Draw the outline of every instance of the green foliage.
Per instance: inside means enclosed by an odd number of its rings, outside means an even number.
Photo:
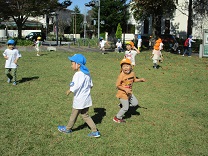
[[[30,46],[34,44],[31,40],[20,39],[16,39],[18,40],[14,40],[16,41],[16,45],[21,46]]]
[[[73,10],[74,12],[72,17],[73,19],[72,18],[72,23],[70,28],[70,32],[74,34],[74,33],[79,34],[83,33],[83,15],[81,15],[80,10],[78,6],[75,6]]]
[[[138,109],[135,115],[126,115],[126,124],[117,124],[111,120],[119,110],[118,104],[119,100],[115,98],[116,90],[115,83],[120,70],[119,62],[123,58],[123,54],[111,53],[102,56],[99,52],[87,52],[83,53],[80,49],[80,53],[84,54],[87,59],[87,66],[90,70],[94,86],[91,93],[93,101],[93,105],[90,109],[89,113],[92,117],[101,133],[101,138],[90,138],[86,135],[91,132],[80,116],[78,117],[71,134],[66,134],[60,133],[57,129],[57,125],[66,125],[70,116],[72,105],[73,95],[66,96],[65,92],[69,89],[69,84],[74,73],[71,68],[71,64],[67,57],[73,55],[73,52],[42,52],[42,57],[37,57],[35,52],[21,52],[23,57],[18,61],[19,67],[17,71],[18,85],[14,86],[6,83],[7,77],[3,74],[0,75],[0,81],[1,87],[0,92],[1,126],[0,130],[1,134],[1,141],[0,148],[2,156],[15,156],[19,155],[32,156],[47,156],[66,155],[75,156],[79,155],[118,156],[170,156],[183,155],[192,156],[207,155],[208,151],[208,133],[207,100],[208,94],[207,89],[208,83],[207,78],[208,72],[207,68],[208,62],[207,58],[200,59],[194,56],[190,58],[163,52],[164,58],[164,62],[160,65],[163,67],[157,70],[152,69],[151,51],[142,52],[136,58],[137,65],[133,68],[138,77],[143,77],[148,81],[143,83],[135,83],[133,87],[133,92],[138,99],[141,106],[147,107],[147,109]],[[0,56],[0,61],[2,65],[0,72],[4,73],[3,66],[5,59]]]
[[[116,33],[116,37],[117,39],[121,39],[122,35],[122,29],[120,23],[119,23],[117,27]]]
[[[100,6],[101,4],[100,11],[100,20],[103,21],[101,20],[105,21],[105,24],[103,26],[101,23],[101,32],[106,32],[106,30],[109,34],[110,35],[114,35],[116,31],[118,23],[120,23],[123,30],[125,31],[126,29],[126,25],[129,18],[129,13],[127,9],[128,7],[127,0],[100,0]],[[98,7],[94,7],[93,10],[93,18],[97,19],[98,15]]]

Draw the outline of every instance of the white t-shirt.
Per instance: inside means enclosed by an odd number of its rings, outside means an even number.
[[[125,57],[131,60],[131,64],[134,65],[135,65],[135,57],[137,54],[138,53],[134,50],[130,50],[132,51],[125,51]]]
[[[21,56],[20,52],[16,49],[11,49],[13,50],[7,49],[3,52],[3,56],[7,56],[8,58],[5,63],[5,68],[17,68],[17,64],[14,63],[14,62],[16,59],[21,57]]]
[[[71,84],[70,82],[70,91],[74,93],[73,106],[74,109],[83,109],[92,106],[92,101],[90,92],[91,88],[93,85],[91,77],[88,75],[87,75],[80,71],[79,71],[74,74]]]
[[[105,45],[106,42],[108,42],[103,40],[101,41],[100,42],[100,46],[102,49]]]
[[[117,48],[122,48],[122,43],[121,42],[117,42],[116,44]]]

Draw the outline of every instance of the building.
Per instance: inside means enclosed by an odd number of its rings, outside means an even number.
[[[186,38],[187,36],[188,10],[186,7],[188,6],[187,1],[183,0],[178,0],[176,1],[177,5],[177,8],[174,14],[174,18],[172,19],[166,16],[162,16],[161,21],[161,34],[164,34],[165,32],[165,27],[169,26],[170,32],[170,34],[174,35],[179,38]],[[135,20],[132,14],[130,19],[129,22],[130,23],[135,25],[135,34],[147,35],[148,36],[152,35],[152,20],[151,16],[145,20],[143,21],[135,21]],[[198,21],[197,22],[195,21],[194,23],[192,32],[193,38],[202,39],[203,29],[208,28],[208,16],[205,18],[200,18],[200,16],[198,16],[194,19]]]

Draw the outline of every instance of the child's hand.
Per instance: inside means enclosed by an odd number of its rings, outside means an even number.
[[[10,57],[5,56],[4,57],[6,60]]]
[[[140,78],[140,82],[145,82],[146,80],[144,78]]]
[[[14,60],[14,63],[17,64],[17,60]]]
[[[67,97],[71,92],[70,90],[67,90],[66,93]]]

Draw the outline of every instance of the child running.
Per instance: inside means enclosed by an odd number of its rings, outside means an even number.
[[[15,41],[11,39],[10,41],[9,39],[7,43],[8,47],[3,53],[4,58],[6,59],[5,66],[5,74],[6,74],[8,78],[7,82],[9,83],[13,81],[13,85],[17,85],[16,77],[17,69],[17,63],[19,59],[21,56],[20,52],[15,48]]]
[[[37,41],[35,43],[35,48],[37,52],[37,56],[40,56],[40,51],[41,41],[41,37],[37,37]]]
[[[133,42],[131,40],[130,42],[126,42],[126,48],[127,50],[125,52],[125,58],[127,58],[131,61],[132,69],[134,67],[136,63],[135,62],[135,56],[141,52],[135,47]]]
[[[158,38],[158,40],[156,40],[156,42],[154,46],[154,48],[152,52],[152,56],[151,57],[153,61],[153,67],[154,69],[158,69],[159,67],[159,62],[162,62],[163,58],[161,51],[163,48],[163,44],[161,38]]]
[[[138,107],[138,101],[136,97],[134,95],[132,91],[132,87],[134,82],[145,82],[145,79],[143,78],[137,78],[135,74],[132,70],[132,65],[131,61],[128,58],[124,59],[120,62],[121,67],[121,71],[118,77],[116,84],[116,86],[118,90],[116,96],[120,101],[120,110],[117,115],[112,120],[118,123],[122,123],[126,121],[123,118],[124,114],[128,111],[130,106],[136,108],[137,105]]]
[[[90,73],[87,67],[85,66],[86,62],[86,58],[81,54],[76,54],[71,57],[68,57],[71,62],[71,66],[72,70],[76,71],[70,84],[70,88],[66,93],[68,96],[71,92],[74,93],[73,106],[71,115],[68,123],[67,126],[58,126],[58,130],[61,132],[66,133],[71,133],[74,125],[76,121],[79,114],[81,114],[81,115],[83,119],[88,125],[91,128],[92,132],[87,136],[94,137],[100,137],[100,133],[97,129],[95,124],[91,117],[88,114],[89,107],[92,106],[92,101],[90,93],[91,89],[93,86],[92,80],[90,76]]]

